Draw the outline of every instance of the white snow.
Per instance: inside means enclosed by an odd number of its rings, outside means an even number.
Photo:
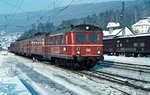
[[[3,77],[4,78],[0,77],[0,95],[32,95],[22,83],[18,78],[18,77],[9,78]]]
[[[0,51],[0,54],[3,55],[7,55],[8,53],[8,51]]]
[[[111,33],[109,31],[105,31],[104,29],[103,34],[104,34],[104,36],[114,36],[118,34],[120,36],[122,35],[123,30],[122,29],[116,29],[112,31]],[[131,35],[131,34],[134,34],[129,30],[129,28],[125,27],[125,30],[124,31],[125,31],[125,35]],[[120,32],[120,33],[119,32]],[[119,34],[118,33],[119,33]]]
[[[4,56],[2,52],[2,55],[0,55],[0,95],[31,95],[31,94],[23,84],[17,76],[11,77],[12,76],[12,72],[11,72],[13,65],[13,64],[5,62],[9,59],[5,60],[6,57],[7,59],[7,56]]]
[[[139,57],[137,58],[131,57],[117,56],[112,56],[104,55],[104,60],[117,62],[121,62],[125,63],[136,64],[146,65],[150,65],[150,57]]]
[[[150,18],[148,18],[146,19],[140,20],[134,24],[133,23],[132,28],[135,32],[136,31],[140,33],[148,33],[150,28]]]
[[[132,57],[118,56],[112,56],[104,55],[104,60],[107,61],[111,61],[112,66],[106,67],[101,65],[97,65],[92,68],[93,70],[102,71],[110,73],[119,75],[124,76],[125,76],[129,77],[143,80],[148,81],[150,80],[150,74],[148,73],[144,73],[136,71],[136,72],[134,71],[125,69],[113,68],[113,61],[114,63],[117,62],[123,62],[125,64],[132,64],[145,65],[149,65],[150,67],[150,58],[148,57],[140,57],[136,58]],[[136,91],[137,95],[150,95],[150,93],[148,93],[144,94],[139,91]],[[144,87],[150,86],[150,84],[145,85],[138,83],[136,84],[141,85]],[[130,89],[131,90],[128,89],[129,90],[125,90],[123,91],[129,92],[132,90]],[[124,88],[126,89],[128,88]],[[132,94],[134,94],[133,92]]]
[[[150,26],[150,21],[149,23],[148,19],[145,19],[141,20],[137,22],[134,24],[133,23],[133,27],[137,26],[146,25]]]
[[[119,27],[120,25],[120,23],[116,22],[110,22],[107,24],[107,28],[114,27]]]
[[[10,53],[7,54],[9,55],[3,56],[5,55],[0,55],[0,78],[4,80],[9,80],[10,78],[14,79],[18,79],[21,80],[33,95],[38,95],[36,94],[43,95],[123,95],[123,93],[113,88],[112,87],[112,86],[115,87],[122,89],[123,89],[127,92],[133,94],[137,93],[143,95],[146,93],[139,92],[135,90],[133,90],[125,86],[114,85],[113,83],[105,81],[106,80],[97,80],[97,82],[90,80],[85,76],[78,75],[73,73],[70,71],[65,70],[58,67],[56,67],[47,63],[37,62],[32,62],[32,60],[20,57]],[[110,60],[115,60],[118,61],[119,59],[117,60],[117,57],[109,56],[105,56],[105,59]],[[104,68],[103,70],[111,71],[114,72],[118,73],[119,71],[107,68],[108,69]],[[142,59],[141,58],[138,60],[145,60],[144,63],[149,64],[146,62],[150,60],[146,58]],[[121,60],[125,57],[123,57],[120,56]],[[4,92],[1,92],[0,95],[2,94],[3,95]],[[97,71],[99,68],[99,66],[97,66]],[[19,91],[21,91],[21,89],[16,90]],[[122,73],[127,73],[122,71]],[[22,93],[18,95],[23,95]],[[1,79],[0,82],[3,82]],[[19,84],[16,85],[22,84],[18,82]],[[31,94],[26,94],[26,95],[30,95]],[[130,59],[130,61],[132,60],[134,59]]]
[[[86,76],[82,76],[75,74],[72,73],[72,72],[61,69],[52,65],[41,63],[43,62],[32,62],[32,60],[26,59],[15,55],[10,53],[7,54],[9,55],[3,56],[5,55],[0,55],[0,73],[2,78],[7,80],[8,79],[11,77],[14,78],[14,77],[18,77],[25,85],[31,92],[34,95],[38,94],[43,95],[119,95],[123,94],[121,92],[116,90],[116,89],[111,88],[108,84],[104,84],[104,83],[100,81],[99,83],[89,80]],[[18,94],[21,95],[23,94]]]

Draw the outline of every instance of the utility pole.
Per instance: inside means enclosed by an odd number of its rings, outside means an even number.
[[[120,22],[122,29],[122,35],[125,35],[125,4],[123,0],[122,5],[122,7],[120,17]]]
[[[4,31],[6,32],[8,25],[6,24],[4,26]],[[8,16],[6,14],[5,19],[6,23],[8,22]]]
[[[134,23],[137,22],[138,18],[137,7],[137,3],[134,9]]]

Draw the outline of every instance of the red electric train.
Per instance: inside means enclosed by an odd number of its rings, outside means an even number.
[[[24,56],[33,57],[40,60],[49,60],[54,64],[56,64],[60,66],[74,67],[76,66],[90,68],[98,63],[104,59],[103,54],[103,38],[102,29],[98,28],[97,26],[81,24],[81,25],[72,26],[67,28],[60,29],[56,31],[46,34],[39,33],[34,36],[27,39],[19,40],[15,42],[10,45],[10,51],[16,54],[22,55]]]

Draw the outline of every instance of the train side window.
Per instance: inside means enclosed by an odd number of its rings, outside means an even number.
[[[42,46],[44,46],[45,45],[44,40],[43,38],[41,44],[42,42]]]
[[[120,40],[117,40],[117,43],[120,43]]]
[[[56,35],[54,38],[54,45],[57,45],[58,43],[58,37]]]
[[[63,43],[63,35],[60,35],[60,45],[64,44]]]
[[[52,45],[52,37],[50,37],[50,45]]]
[[[120,43],[120,47],[122,47],[122,43]]]
[[[119,44],[117,44],[117,47],[119,47]]]
[[[126,42],[128,43],[129,41],[127,38]]]
[[[140,47],[145,47],[145,43],[140,43]]]
[[[134,43],[134,47],[138,47],[138,43]]]

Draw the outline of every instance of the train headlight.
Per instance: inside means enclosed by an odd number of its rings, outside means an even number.
[[[65,48],[64,46],[63,51],[66,52],[67,50],[66,46]]]
[[[89,30],[89,26],[86,26],[86,30]]]
[[[77,51],[78,56],[80,53],[80,51]]]
[[[97,54],[100,54],[102,52],[98,51],[97,50]]]

